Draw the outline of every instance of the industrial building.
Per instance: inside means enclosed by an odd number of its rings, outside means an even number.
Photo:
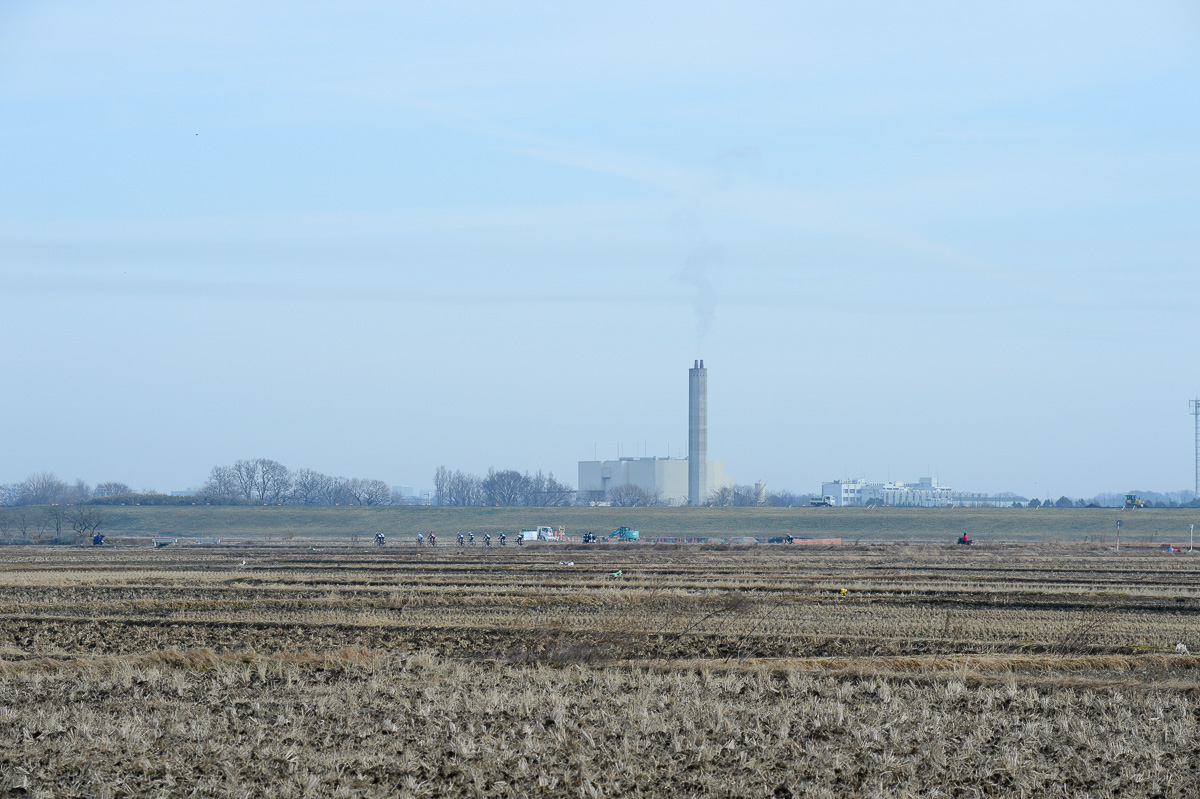
[[[606,502],[608,489],[624,485],[636,486],[665,505],[689,505],[690,459],[647,457],[624,457],[617,460],[579,462],[577,501],[581,503]],[[706,482],[705,497],[710,496],[722,487],[732,486],[732,480],[725,477],[725,464],[720,461],[709,461],[705,464]]]
[[[1025,499],[1012,494],[989,495],[985,493],[957,491],[940,484],[936,478],[925,477],[914,483],[869,483],[861,479],[846,479],[823,483],[821,493],[823,497],[828,497],[833,505],[837,507],[879,505],[906,507],[932,507],[955,506],[977,507],[1006,506]]]
[[[719,489],[733,486],[733,481],[726,476],[724,462],[707,460],[707,371],[702,360],[697,360],[689,371],[688,459],[647,457],[639,458],[620,458],[614,461],[580,461],[579,466],[577,501],[583,503],[606,501],[609,490],[624,485],[635,486],[661,503],[671,505],[703,505]]]

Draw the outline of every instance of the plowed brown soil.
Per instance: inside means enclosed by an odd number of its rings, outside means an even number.
[[[75,796],[214,795],[604,795],[1187,795],[1197,789],[1198,664],[1175,644],[1200,651],[1200,560],[1152,549],[890,546],[829,548],[660,546],[576,547],[545,544],[518,548],[317,547],[9,548],[0,552],[0,790],[12,795]]]

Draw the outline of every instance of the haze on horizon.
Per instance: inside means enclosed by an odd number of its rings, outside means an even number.
[[[1200,133],[1200,10],[1193,2],[819,3],[505,3],[76,3],[17,0],[0,6],[0,318],[6,347],[0,403],[0,484],[37,472],[167,490],[199,485],[213,466],[256,456],[327,472],[428,488],[435,468],[547,470],[573,485],[581,458],[686,453],[687,368],[699,357],[709,366],[709,452],[737,481],[807,492],[838,476],[909,480],[932,474],[955,488],[1043,497],[1193,487],[1193,442],[1188,400],[1198,396]]]

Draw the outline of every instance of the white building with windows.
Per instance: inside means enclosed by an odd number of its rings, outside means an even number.
[[[902,507],[936,507],[955,506],[978,507],[1008,506],[1024,499],[1009,493],[994,495],[984,493],[956,491],[939,483],[938,478],[922,477],[915,483],[869,483],[862,479],[846,479],[822,483],[822,495],[830,498],[833,505],[839,507],[878,505]]]

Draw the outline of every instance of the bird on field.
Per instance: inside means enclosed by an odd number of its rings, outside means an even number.
[[[241,562],[240,566],[244,566],[246,565],[246,561],[244,558]]]

